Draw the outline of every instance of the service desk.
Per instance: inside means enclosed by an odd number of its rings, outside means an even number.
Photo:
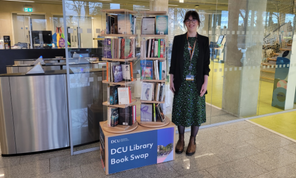
[[[102,164],[106,174],[110,174],[126,170],[145,166],[169,161],[174,160],[175,156],[174,146],[175,126],[172,122],[168,125],[164,127],[158,128],[150,128],[144,127],[139,125],[134,131],[126,133],[120,134],[116,134],[108,132],[104,130],[104,126],[105,122],[100,122],[100,144],[101,158]]]
[[[37,152],[69,147],[68,103],[66,85],[67,83],[66,70],[58,70],[56,71],[46,71],[45,74],[25,75],[25,73],[4,74],[0,75],[0,133],[1,149],[2,155],[10,155]],[[96,112],[96,118],[91,118],[103,121],[103,106],[99,103],[103,103],[103,93],[102,74],[105,69],[92,69],[83,73],[71,73],[70,76],[71,83],[69,92],[72,97],[70,100],[71,104],[70,110],[79,114],[79,118],[76,119],[77,123],[71,123],[75,125],[73,136],[73,141],[74,145],[78,145],[92,142],[99,141],[99,126],[93,126],[87,125],[95,122],[87,122],[88,118],[88,113]],[[81,84],[81,79],[86,82]],[[97,98],[94,98],[93,93],[95,93]],[[99,92],[93,92],[94,88]],[[96,76],[97,80],[91,79]],[[94,87],[94,82],[97,86]]]

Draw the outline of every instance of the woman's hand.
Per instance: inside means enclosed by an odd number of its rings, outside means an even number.
[[[206,92],[207,90],[207,83],[204,83],[201,88],[200,95],[201,98]]]
[[[174,83],[173,82],[174,78],[173,74],[170,74],[170,89],[174,94],[175,92]]]
[[[200,95],[200,97],[204,96],[205,92],[206,94],[207,89],[208,79],[208,75],[204,75],[204,82],[201,88]]]

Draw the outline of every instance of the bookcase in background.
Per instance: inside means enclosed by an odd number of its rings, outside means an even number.
[[[140,37],[141,45],[141,74],[140,72],[142,84],[141,95],[141,103],[140,110],[141,112],[139,122],[140,125],[146,127],[161,127],[165,126],[171,122],[164,114],[161,105],[165,103],[165,80],[167,71],[166,70],[166,50],[168,30],[168,17],[166,11],[143,11],[139,13],[142,15],[141,24],[141,33]]]
[[[104,24],[101,25],[106,27],[105,31],[100,35],[104,37],[103,48],[103,56],[102,60],[106,62],[106,77],[103,83],[108,84],[107,93],[107,101],[103,102],[103,106],[107,106],[107,119],[106,123],[102,124],[102,129],[108,132],[115,133],[124,133],[132,131],[138,127],[138,123],[136,119],[136,100],[132,97],[131,88],[134,83],[133,70],[133,63],[136,59],[136,37],[137,39],[136,30],[136,12],[122,9],[111,9],[109,10],[104,10],[102,16],[106,17],[106,21],[102,20]]]

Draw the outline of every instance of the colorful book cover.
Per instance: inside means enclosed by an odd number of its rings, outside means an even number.
[[[154,35],[155,33],[155,17],[143,17],[142,22],[142,35]]]
[[[113,66],[113,72],[114,82],[119,82],[123,81],[123,78],[122,69],[121,65],[115,65],[117,66]]]
[[[166,15],[159,15],[157,16],[156,17],[156,34],[164,35],[168,35],[168,16]]]
[[[120,57],[121,59],[125,59],[125,39],[123,38],[122,37],[121,42],[120,49],[121,47],[120,53]]]
[[[131,14],[118,14],[118,33],[121,34],[132,34],[132,26],[131,22],[132,16]]]
[[[141,79],[144,80],[150,80],[148,79],[152,80],[153,78],[153,61],[147,60],[143,60],[140,62],[141,72]]]
[[[109,99],[110,105],[112,105],[118,104],[118,86],[110,86],[110,96],[109,97],[110,101]]]
[[[153,121],[156,122],[156,114],[155,107],[155,103],[153,103]]]
[[[119,117],[118,108],[111,108],[111,126],[114,127],[117,125],[118,125],[118,121]]]
[[[152,122],[152,104],[141,104],[141,109],[140,107],[141,115],[141,122]]]
[[[130,108],[128,107],[126,108],[119,108],[119,120],[118,124],[121,125],[129,125],[130,115],[131,115],[130,110]]]
[[[123,79],[129,81],[131,80],[131,71],[130,64],[123,64],[121,65],[122,67]]]
[[[152,101],[153,95],[154,86],[153,83],[147,83],[143,82],[142,85],[141,96],[141,100]]]

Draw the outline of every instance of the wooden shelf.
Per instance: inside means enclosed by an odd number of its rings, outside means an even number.
[[[138,12],[142,15],[165,15],[168,13],[165,11],[140,11]]]
[[[134,58],[122,59],[116,59],[106,58],[102,58],[103,61],[119,62],[131,62],[137,59],[138,58]]]
[[[141,122],[141,121],[140,117],[137,117],[138,122],[139,120],[139,125],[143,126],[144,127],[154,128],[163,127],[169,124],[170,122],[170,120],[166,115],[165,118],[163,122],[158,122],[160,121],[156,122]]]
[[[262,79],[274,81],[274,78],[264,77],[261,76],[260,78]]]
[[[157,83],[165,83],[165,80],[140,80],[144,82]]]
[[[141,35],[142,38],[166,38],[167,35]]]
[[[274,53],[275,57],[276,56],[280,55],[280,53]]]
[[[261,63],[262,66],[275,66],[276,64],[265,63]]]
[[[137,129],[138,125],[138,122],[137,121],[131,126],[118,125],[114,127],[109,127],[107,123],[107,121],[105,121],[102,125],[102,129],[107,132],[112,133],[118,134],[131,132],[132,131],[136,129]]]
[[[262,69],[259,71],[269,73],[273,73],[274,75],[275,71],[270,70],[266,70]]]
[[[127,13],[132,14],[136,14],[136,11],[133,11],[125,9],[106,9],[102,10],[102,12],[111,13],[117,13],[122,14]]]
[[[165,103],[165,101],[151,101],[141,100],[141,103],[153,104],[153,103],[155,104],[160,103],[158,104]]]
[[[287,44],[287,46],[292,46],[292,44]]]
[[[291,48],[280,48],[281,51],[291,51]]]
[[[165,61],[167,59],[165,58],[141,58],[141,60],[154,60]]]
[[[130,37],[131,39],[131,37],[135,38],[137,35],[123,34],[101,34],[101,36],[108,37]]]
[[[277,59],[275,58],[267,58],[267,61],[277,61]]]
[[[126,108],[130,106],[136,105],[137,100],[132,100],[132,103],[128,104],[118,105],[120,104],[113,105],[109,105],[111,104],[107,101],[103,102],[103,105],[109,107],[122,108]]]
[[[105,83],[111,85],[117,85],[124,86],[129,85],[134,83],[136,81],[128,81],[114,82],[109,82],[105,80],[103,80],[102,83]]]

